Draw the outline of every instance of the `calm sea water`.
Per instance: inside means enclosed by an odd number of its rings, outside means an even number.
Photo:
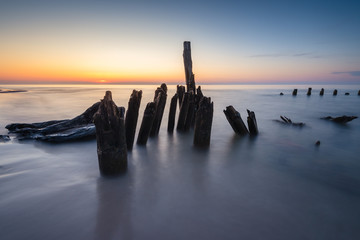
[[[0,144],[0,239],[265,239],[360,239],[360,119],[355,120],[345,125],[340,125],[320,119],[325,116],[360,115],[360,96],[356,96],[360,86],[341,86],[241,85],[203,85],[203,93],[214,101],[214,117],[210,148],[206,151],[195,150],[192,145],[193,133],[168,135],[166,130],[170,100],[177,86],[169,85],[168,100],[159,136],[149,141],[146,147],[135,146],[128,157],[129,169],[125,175],[117,178],[104,178],[99,175],[95,140],[76,143],[52,144],[34,141],[12,141]],[[153,99],[155,85],[137,86],[65,86],[26,85],[5,87],[29,90],[23,93],[0,94],[0,134],[7,134],[4,125],[15,122],[34,122],[75,117],[103,97],[106,90],[111,90],[117,106],[126,106],[132,89],[143,89],[143,95],[138,124],[139,128],[146,103]],[[222,111],[227,105],[233,105],[246,120],[246,108],[255,111],[260,134],[254,138],[235,136]],[[297,122],[303,122],[307,125],[302,128],[287,126],[274,122],[282,114]],[[306,97],[307,87],[313,87],[313,96]],[[297,98],[290,95],[294,87],[299,89]],[[321,87],[325,87],[325,95],[321,97],[319,93]],[[334,88],[339,90],[338,96],[331,96]],[[314,146],[317,140],[322,141],[319,147]]]

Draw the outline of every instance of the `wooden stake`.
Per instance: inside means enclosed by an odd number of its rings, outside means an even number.
[[[195,121],[194,138],[194,145],[197,147],[208,147],[210,144],[211,130],[212,126],[213,114],[213,102],[211,102],[211,98],[205,97],[204,96],[200,102],[198,111],[196,117]]]
[[[175,122],[176,111],[177,105],[178,94],[176,92],[175,95],[172,97],[170,107],[168,121],[168,131],[169,133],[173,133]]]
[[[105,175],[119,174],[127,169],[127,150],[125,136],[125,132],[124,119],[121,115],[119,110],[115,103],[112,100],[112,95],[110,91],[107,91],[105,96],[100,105],[98,111],[94,115],[94,122],[96,129],[97,149],[100,172]]]
[[[231,106],[227,106],[225,110],[223,110],[224,113],[228,121],[236,134],[241,135],[245,135],[249,134],[249,132],[244,123],[239,112],[235,110],[235,108],[234,107],[230,105]]]
[[[146,145],[148,138],[150,134],[151,127],[152,127],[155,116],[156,110],[156,106],[154,102],[149,102],[146,107],[144,113],[141,125],[138,136],[137,140],[137,144],[140,145]]]
[[[141,90],[139,91],[133,90],[128,103],[128,109],[126,113],[125,123],[126,137],[127,148],[128,150],[132,150],[133,146],[136,129],[138,119],[139,109],[141,101],[142,96],[142,92]]]

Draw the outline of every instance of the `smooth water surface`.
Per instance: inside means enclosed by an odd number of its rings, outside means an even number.
[[[10,142],[0,144],[0,239],[214,239],[360,239],[360,120],[356,119],[345,126],[319,119],[326,116],[360,115],[360,96],[356,96],[360,86],[313,86],[313,96],[306,96],[307,86],[275,85],[202,85],[204,95],[211,97],[214,102],[214,115],[210,149],[198,150],[192,146],[193,132],[169,135],[166,131],[170,100],[177,86],[169,85],[168,98],[159,136],[149,140],[146,147],[140,147],[135,144],[132,152],[128,154],[129,168],[125,175],[114,178],[104,178],[99,175],[95,140],[72,143],[55,144],[33,141],[19,141],[13,138]],[[25,89],[29,92],[0,94],[0,134],[8,134],[4,125],[15,122],[34,122],[75,117],[104,96],[105,90],[112,90],[115,104],[126,107],[133,88],[143,90],[138,129],[147,102],[152,101],[156,85],[131,86],[61,85],[56,86],[28,85],[24,86],[5,86],[10,89]],[[222,111],[229,105],[234,105],[246,122],[246,108],[255,111],[260,133],[257,137],[239,137],[234,134]],[[288,126],[275,122],[282,114],[297,122],[302,122],[306,124],[303,128]],[[290,94],[294,88],[299,88],[298,96],[294,97]],[[325,95],[321,97],[319,93],[321,87],[325,87]],[[331,96],[334,88],[339,90],[338,96]],[[315,144],[318,139],[322,143],[317,148]]]

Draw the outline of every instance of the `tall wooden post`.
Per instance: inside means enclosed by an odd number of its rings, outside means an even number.
[[[191,48],[190,41],[185,41],[184,44],[183,57],[184,61],[185,73],[187,89],[187,92],[190,92],[191,90],[195,93],[196,91],[194,75],[192,71],[192,67]]]
[[[127,150],[125,136],[125,132],[124,119],[121,115],[119,109],[113,101],[111,92],[107,91],[104,98],[101,102],[98,109],[93,118],[96,129],[97,149],[99,165],[100,170],[101,174],[108,175],[117,174],[127,169]]]

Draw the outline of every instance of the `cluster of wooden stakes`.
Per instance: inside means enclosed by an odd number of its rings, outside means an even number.
[[[135,136],[139,110],[142,96],[142,91],[133,90],[129,100],[127,112],[123,107],[118,108],[112,100],[112,95],[110,91],[107,91],[105,97],[101,102],[93,118],[96,129],[97,149],[100,171],[101,173],[107,175],[120,173],[127,169],[127,151],[131,151],[133,147]],[[179,104],[179,113],[176,130],[182,132],[187,132],[192,126],[194,129],[194,138],[193,143],[195,147],[206,148],[210,145],[210,140],[213,115],[213,103],[210,98],[203,95],[200,86],[196,88],[192,66],[191,51],[190,42],[185,41],[183,54],[186,80],[186,91],[184,86],[177,86],[177,90],[175,94],[171,99],[168,121],[168,125],[167,132],[173,133],[175,125],[175,120],[177,101]],[[146,145],[148,138],[157,136],[159,132],[162,119],[167,98],[167,85],[164,83],[156,89],[154,99],[152,102],[147,103],[143,116],[137,139],[137,145]],[[250,134],[257,134],[258,130],[254,112],[248,110],[249,115],[248,119],[249,131],[246,127],[239,114],[232,106],[228,106],[224,112],[230,124],[236,133],[241,135]]]

